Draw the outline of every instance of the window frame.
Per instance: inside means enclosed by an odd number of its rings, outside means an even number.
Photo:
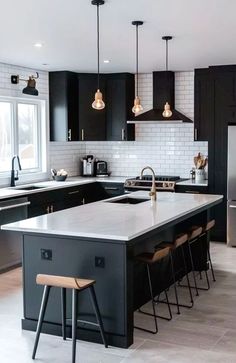
[[[33,181],[41,179],[47,177],[47,166],[48,162],[47,153],[48,142],[47,111],[47,99],[36,99],[16,97],[0,96],[0,102],[7,102],[11,104],[11,147],[12,157],[19,153],[19,149],[18,114],[18,104],[27,104],[36,106],[37,128],[37,159],[38,167],[25,169],[20,171],[19,176],[20,181],[23,182],[28,181],[30,177]],[[9,164],[9,170],[7,171],[0,172],[0,185],[8,183],[9,178],[10,174],[11,167]]]

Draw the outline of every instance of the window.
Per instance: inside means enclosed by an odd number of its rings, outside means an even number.
[[[4,99],[0,98],[0,176],[3,176],[11,170],[11,160],[14,155],[19,155],[22,168],[21,174],[37,173],[43,171],[45,160],[45,152],[43,140],[46,140],[45,125],[43,121],[43,111],[45,107],[44,101],[35,101],[16,99]]]

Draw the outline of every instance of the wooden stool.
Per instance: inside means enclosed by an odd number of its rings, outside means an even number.
[[[193,226],[191,229],[192,231],[202,228],[202,232],[201,233],[198,237],[197,240],[199,239],[199,241],[202,237],[206,237],[207,239],[207,263],[209,262],[211,270],[212,276],[213,281],[216,281],[214,271],[210,253],[210,245],[208,240],[208,236],[211,230],[215,225],[215,220],[212,220],[200,227],[198,226]],[[207,283],[207,287],[198,287],[198,290],[208,290],[210,289],[210,285],[208,275],[207,270],[205,270],[206,281]],[[202,275],[200,271],[200,279],[202,279]]]
[[[173,279],[175,295],[176,303],[170,302],[168,304],[177,306],[177,313],[180,314],[180,310],[179,307],[181,307],[192,308],[194,303],[190,284],[186,260],[183,246],[188,242],[188,234],[184,233],[183,234],[179,234],[175,239],[173,243],[169,242],[165,242],[158,246],[163,248],[166,247],[170,247],[171,267],[172,279]],[[184,304],[180,304],[179,301],[176,283],[176,277],[179,271],[175,271],[175,266],[174,251],[178,249],[180,249],[183,263],[183,267],[185,275],[187,279],[187,285],[189,289],[190,300],[191,304],[189,305]],[[167,303],[164,301],[159,301],[162,303]]]
[[[156,263],[170,254],[170,247],[163,247],[165,248],[160,248],[155,251],[156,252],[150,253],[143,253],[137,256],[136,255],[136,260],[146,265],[150,295],[152,303],[153,314],[146,312],[145,312],[140,309],[139,308],[139,312],[144,314],[150,316],[154,317],[155,326],[155,330],[154,331],[136,326],[134,326],[134,328],[155,334],[158,332],[157,317],[167,320],[171,320],[172,319],[172,315],[170,306],[166,289],[164,290],[168,306],[169,316],[169,318],[157,315],[156,313],[154,296],[153,294],[153,290],[150,271],[150,266],[151,266]]]
[[[62,319],[62,335],[64,340],[66,340],[66,289],[72,289],[72,363],[75,363],[76,353],[76,343],[77,321],[77,311],[78,293],[83,290],[88,289],[89,290],[91,299],[98,324],[86,321],[87,325],[88,324],[94,325],[99,327],[103,342],[107,349],[107,345],[103,325],[98,305],[94,288],[95,280],[82,279],[74,277],[69,277],[49,275],[39,274],[36,279],[36,283],[40,285],[44,285],[44,289],[36,332],[36,337],[32,357],[32,359],[35,359],[38,344],[48,300],[51,287],[57,287],[61,288]]]

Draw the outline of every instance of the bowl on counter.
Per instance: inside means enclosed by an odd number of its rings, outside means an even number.
[[[52,178],[56,181],[65,181],[67,179],[67,175],[62,175],[60,176],[56,175]]]

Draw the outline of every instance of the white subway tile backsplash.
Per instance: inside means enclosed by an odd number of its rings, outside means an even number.
[[[193,165],[193,158],[199,151],[207,156],[208,152],[208,146],[207,142],[194,142],[193,136],[194,132],[193,124],[141,124],[136,126],[136,141],[132,142],[82,142],[60,143],[50,143],[50,149],[51,167],[68,169],[69,175],[77,175],[79,172],[79,160],[82,155],[89,154],[94,154],[97,158],[106,160],[113,176],[133,176],[138,175],[143,166],[148,165],[152,166],[157,174],[167,174],[178,175],[189,178],[189,172]],[[175,108],[193,119],[194,111],[194,72],[175,72],[175,79],[176,86],[175,93]],[[146,111],[152,108],[152,73],[139,75],[139,93],[144,110]]]

